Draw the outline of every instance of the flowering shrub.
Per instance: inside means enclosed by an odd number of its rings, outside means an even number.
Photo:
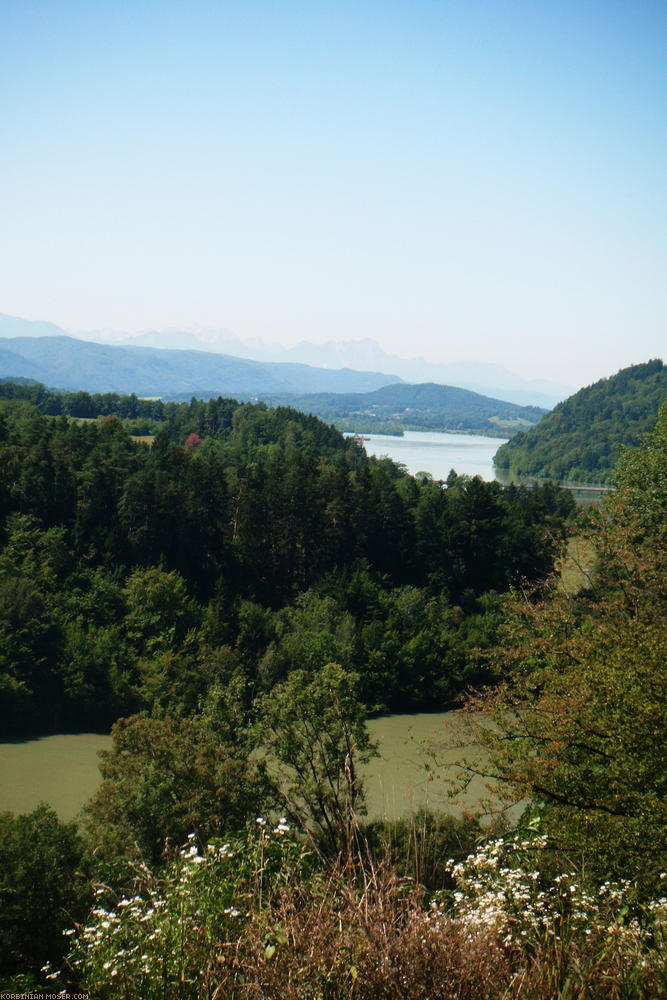
[[[263,818],[258,818],[256,833],[236,843],[210,843],[201,851],[193,834],[162,872],[154,873],[145,865],[137,866],[133,893],[118,897],[109,886],[96,887],[97,901],[85,926],[66,931],[74,940],[68,962],[78,981],[101,1000],[134,995],[146,1000],[154,998],[208,996],[223,967],[231,962],[245,921],[262,907],[274,885],[279,884],[302,853],[293,840],[284,839],[290,830],[283,819],[272,830]]]
[[[193,835],[159,874],[139,866],[132,891],[117,898],[109,887],[97,886],[97,901],[85,926],[73,929],[69,965],[78,985],[100,1000],[118,1000],[135,995],[145,1000],[188,1000],[250,998],[396,1000],[476,1000],[512,997],[545,1000],[575,996],[608,1000],[655,997],[665,990],[667,900],[661,899],[640,910],[630,906],[630,886],[606,884],[594,896],[569,873],[545,883],[534,862],[547,843],[538,835],[492,840],[461,863],[448,865],[456,886],[426,904],[420,887],[370,860],[326,871],[291,833],[284,820],[273,826],[260,817],[250,835],[233,843],[213,843],[200,850]]]
[[[550,967],[561,988],[566,981],[586,983],[592,975],[600,984],[608,982],[611,997],[613,984],[663,976],[667,957],[667,898],[662,898],[641,908],[632,902],[633,888],[629,881],[604,882],[595,895],[584,887],[574,872],[559,874],[545,885],[534,857],[547,847],[547,836],[533,834],[528,837],[500,838],[487,843],[461,863],[449,862],[449,869],[457,884],[452,906],[446,911],[446,919],[458,922],[464,932],[470,935],[491,930],[501,936],[505,948],[535,956],[552,955]],[[516,864],[528,855],[532,857],[530,864],[521,867]],[[438,914],[441,910],[436,901],[432,907]]]

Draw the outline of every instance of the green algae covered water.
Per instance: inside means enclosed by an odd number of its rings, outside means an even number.
[[[443,713],[427,713],[388,716],[368,721],[371,734],[378,744],[380,756],[367,764],[362,770],[367,802],[369,819],[394,819],[411,814],[421,808],[458,815],[480,811],[489,797],[485,779],[475,776],[463,792],[456,791],[463,760],[470,764],[484,760],[481,751],[467,743],[466,717],[452,711]]]
[[[470,747],[458,747],[451,745],[464,736],[461,717],[452,712],[391,716],[370,720],[369,727],[372,737],[378,742],[380,756],[361,769],[367,795],[368,815],[370,819],[395,818],[408,814],[422,807],[459,814],[477,810],[486,793],[483,779],[475,779],[462,794],[450,798],[451,782],[461,768],[457,763],[463,756],[469,762],[477,752]],[[0,743],[0,811],[29,812],[42,801],[52,806],[63,820],[73,819],[99,786],[98,751],[111,747],[111,736],[98,734],[52,735],[34,740]]]
[[[97,734],[52,735],[34,740],[0,743],[0,811],[11,811],[18,814],[32,811],[42,801],[52,806],[63,821],[75,817],[83,805],[95,792],[100,782],[97,752],[111,747],[111,736]]]

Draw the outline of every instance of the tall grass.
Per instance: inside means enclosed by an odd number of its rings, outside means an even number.
[[[496,838],[447,866],[448,886],[430,894],[416,879],[401,874],[388,852],[382,861],[360,837],[357,854],[346,862],[327,866],[281,822],[273,828],[259,820],[255,831],[234,843],[197,845],[192,837],[158,872],[137,866],[122,892],[97,885],[97,902],[85,925],[71,929],[72,946],[66,970],[46,973],[59,988],[68,981],[100,1000],[140,997],[144,1000],[339,1000],[499,1000],[503,998],[621,1000],[658,997],[667,991],[665,975],[667,900],[632,907],[629,885],[607,885],[592,894],[569,871],[546,882],[540,874],[539,857],[546,843],[539,836]]]

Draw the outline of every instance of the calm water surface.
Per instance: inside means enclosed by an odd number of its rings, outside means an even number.
[[[402,438],[378,434],[364,435],[364,446],[368,455],[387,456],[393,460],[404,465],[411,475],[422,471],[430,473],[435,480],[446,479],[453,468],[459,475],[480,476],[487,481],[494,480],[493,456],[506,439],[468,435],[434,432],[407,431]]]
[[[484,779],[475,780],[464,793],[450,798],[451,780],[460,769],[457,763],[465,751],[454,745],[464,733],[465,720],[453,712],[383,717],[369,721],[370,735],[378,744],[381,755],[360,769],[367,791],[368,813],[370,819],[397,818],[423,807],[460,814],[474,809],[486,793]],[[18,813],[31,812],[42,800],[52,806],[63,820],[73,819],[99,786],[100,780],[98,751],[111,748],[111,736],[96,734],[58,735],[33,740],[0,743],[0,812],[8,810]],[[437,751],[438,767],[434,769],[428,749]],[[466,759],[470,762],[480,751],[465,750]]]
[[[111,736],[95,734],[67,734],[22,741],[0,743],[0,811],[23,813],[32,811],[43,801],[52,806],[63,820],[71,820],[98,788],[100,781],[98,750],[111,748]]]

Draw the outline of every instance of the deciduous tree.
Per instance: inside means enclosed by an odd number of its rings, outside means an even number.
[[[545,805],[555,845],[598,875],[621,875],[655,887],[659,871],[665,867],[667,718],[667,563],[665,548],[667,518],[667,405],[643,448],[626,456],[617,471],[618,493],[594,520],[589,535],[597,554],[597,567],[586,588],[571,597],[553,579],[550,593],[542,590],[536,598],[525,591],[515,594],[507,609],[508,617],[498,662],[505,676],[496,691],[470,699],[468,708],[481,708],[494,724],[478,726],[477,737],[489,750],[488,775],[503,782],[511,798],[525,796]]]

